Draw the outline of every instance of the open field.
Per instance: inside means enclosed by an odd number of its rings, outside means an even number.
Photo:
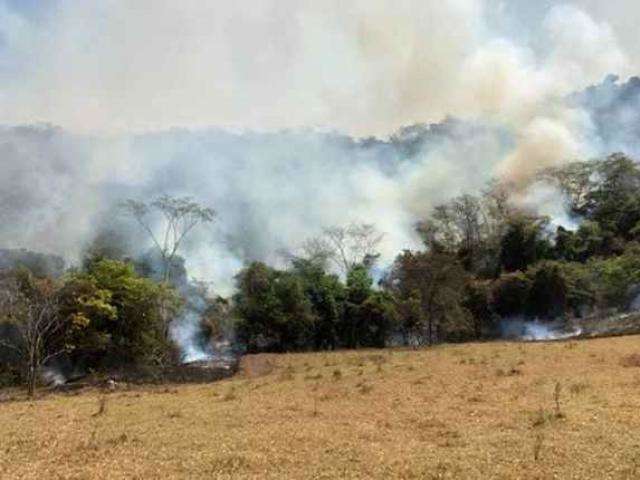
[[[34,401],[16,400],[0,402],[0,478],[390,478],[640,478],[640,355],[640,336],[551,343],[496,343],[443,346],[418,351],[397,350],[254,356],[243,359],[243,371],[237,377],[214,384],[172,387],[121,388],[111,392],[92,390],[75,395],[55,394]]]

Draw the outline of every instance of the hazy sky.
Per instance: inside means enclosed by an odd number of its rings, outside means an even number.
[[[635,0],[577,0],[569,3],[552,0],[255,0],[240,2],[193,0],[0,0],[0,124],[48,122],[79,132],[118,132],[212,125],[268,129],[303,126],[324,126],[360,135],[388,133],[399,126],[419,121],[437,121],[449,114],[464,116],[513,117],[513,109],[525,96],[535,102],[595,83],[612,70],[624,76],[640,72],[640,3]]]

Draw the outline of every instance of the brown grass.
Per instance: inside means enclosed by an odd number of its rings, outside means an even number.
[[[640,367],[640,354],[635,353],[631,353],[633,354],[626,355],[622,357],[621,361],[621,365],[625,367]]]
[[[86,391],[76,395],[48,395],[32,402],[12,391],[0,405],[0,479],[8,478],[115,478],[435,478],[576,478],[638,478],[640,471],[640,370],[624,366],[640,349],[640,336],[580,341],[526,344],[500,343],[441,346],[428,349],[247,356],[242,373],[235,378],[210,385],[137,388],[112,392]]]

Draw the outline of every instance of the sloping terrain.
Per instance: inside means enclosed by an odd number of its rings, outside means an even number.
[[[90,390],[75,394],[46,395],[35,402],[13,397],[0,403],[0,478],[13,478],[541,478],[639,478],[640,465],[640,336],[548,343],[498,343],[447,345],[421,350],[352,351],[329,353],[245,356],[242,371],[232,379],[204,385],[138,387],[119,384],[113,391]]]

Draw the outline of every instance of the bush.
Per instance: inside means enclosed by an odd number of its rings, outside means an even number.
[[[531,282],[527,276],[521,272],[504,274],[492,284],[490,296],[490,304],[492,310],[502,317],[520,316],[524,314],[525,312],[531,288]]]
[[[553,262],[543,262],[527,271],[527,276],[531,282],[528,295],[526,310],[528,315],[532,317],[544,319],[552,319],[564,316],[567,306],[567,283],[561,270],[557,263]]]

